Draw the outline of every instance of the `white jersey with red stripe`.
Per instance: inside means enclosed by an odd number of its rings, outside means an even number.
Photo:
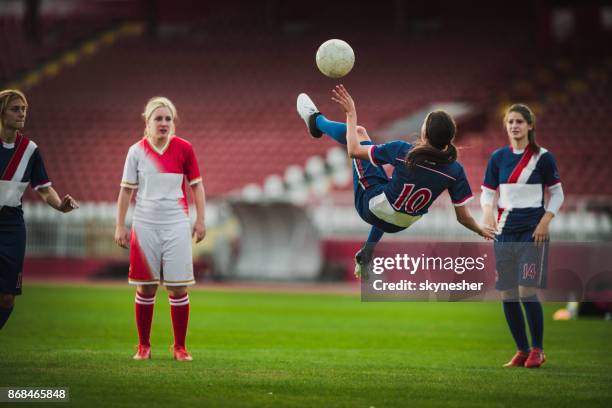
[[[499,189],[498,212],[498,233],[513,233],[533,229],[539,222],[545,212],[544,205],[544,187],[550,188],[560,185],[560,178],[556,163],[552,154],[544,148],[540,148],[539,152],[535,153],[528,147],[523,150],[514,150],[510,145],[495,151],[489,160],[482,188],[494,191]]]
[[[130,147],[126,159],[121,186],[138,190],[136,198],[136,206],[133,216],[134,222],[156,225],[166,225],[189,220],[185,188],[185,179],[191,186],[201,182],[199,167],[191,144],[185,140],[176,136],[171,136],[164,148],[158,149],[145,137]]]

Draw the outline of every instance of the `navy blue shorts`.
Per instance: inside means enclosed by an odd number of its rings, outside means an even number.
[[[18,295],[22,294],[22,273],[25,254],[26,240],[26,232],[25,225],[18,227],[12,227],[9,229],[0,229],[0,293]]]
[[[352,165],[353,171],[353,182],[355,201],[355,207],[361,218],[369,224],[378,228],[386,233],[395,233],[403,230],[406,228],[395,225],[382,220],[375,216],[369,209],[369,202],[371,198],[383,193],[384,187],[390,181],[382,167],[376,167],[368,160],[353,159]],[[371,142],[361,142],[362,145],[369,145],[374,144]]]
[[[532,236],[534,228],[527,231],[515,233],[506,233],[497,235],[497,240],[494,245],[496,260],[496,289],[501,291],[515,288],[519,286],[541,288],[546,288],[548,259],[549,242],[540,245],[536,245]]]

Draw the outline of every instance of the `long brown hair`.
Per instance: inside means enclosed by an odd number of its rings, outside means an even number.
[[[453,118],[446,112],[441,110],[437,110],[429,113],[425,120],[425,138],[428,143],[421,141],[416,143],[406,156],[406,164],[411,169],[415,169],[416,166],[424,164],[432,165],[449,164],[454,162],[457,158],[457,150],[452,141],[456,133],[456,124]]]
[[[539,153],[540,147],[536,141],[536,118],[534,113],[528,106],[523,104],[517,103],[509,107],[504,117],[504,127],[507,121],[508,116],[511,112],[515,112],[521,114],[526,122],[533,128],[528,131],[528,146],[531,151],[535,154]]]

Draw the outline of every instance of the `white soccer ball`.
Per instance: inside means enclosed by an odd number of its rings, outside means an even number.
[[[352,47],[346,42],[339,39],[330,39],[322,44],[318,49],[316,56],[316,64],[320,71],[325,75],[331,78],[340,78],[348,74],[354,66],[355,56]]]

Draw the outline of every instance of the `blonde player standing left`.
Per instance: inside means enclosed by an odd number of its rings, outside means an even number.
[[[173,103],[165,97],[154,97],[147,102],[143,116],[145,123],[144,137],[129,148],[125,164],[118,201],[117,220],[115,240],[118,245],[125,248],[130,247],[129,283],[136,285],[135,313],[139,339],[137,351],[133,358],[137,360],[151,359],[150,333],[156,292],[159,284],[165,285],[168,290],[174,336],[173,357],[179,361],[191,361],[192,357],[185,346],[189,313],[189,301],[187,287],[194,284],[191,237],[201,242],[205,235],[204,211],[205,203],[205,194],[196,157],[190,143],[174,134],[177,112]],[[191,229],[185,190],[185,178],[193,192],[196,209],[196,221]],[[138,189],[131,233],[125,227],[126,215],[134,189]]]

